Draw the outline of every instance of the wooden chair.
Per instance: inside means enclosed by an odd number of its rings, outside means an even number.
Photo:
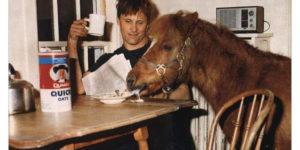
[[[252,146],[256,140],[255,150],[260,149],[261,144],[266,124],[267,121],[265,121],[267,117],[270,113],[272,107],[274,103],[274,97],[273,93],[269,90],[265,89],[259,89],[245,92],[236,96],[227,102],[219,111],[216,115],[212,123],[209,134],[209,138],[207,144],[207,150],[212,150],[213,148],[214,138],[217,126],[219,121],[224,113],[230,108],[234,105],[239,103],[237,116],[236,121],[233,126],[234,126],[234,130],[230,145],[230,150],[235,150],[239,139],[241,141],[239,149],[244,150],[249,150]],[[246,102],[252,101],[252,103],[249,111],[244,111]],[[243,133],[243,137],[239,138],[242,123],[244,123]],[[243,120],[241,119],[244,112],[248,113],[247,117]],[[272,118],[269,117],[268,121]]]

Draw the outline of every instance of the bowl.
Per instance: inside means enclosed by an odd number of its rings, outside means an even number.
[[[121,93],[116,94],[118,93],[106,93],[94,95],[92,97],[101,100],[99,101],[105,104],[116,104],[121,103],[128,97],[132,96],[133,95],[129,92],[119,92]]]

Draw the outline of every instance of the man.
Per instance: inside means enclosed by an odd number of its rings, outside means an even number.
[[[117,6],[117,22],[120,27],[120,29],[123,41],[123,45],[112,53],[103,55],[96,61],[95,65],[90,68],[88,72],[87,72],[82,75],[78,59],[77,48],[78,37],[83,37],[87,36],[88,31],[84,28],[87,22],[82,19],[74,21],[71,27],[68,38],[69,59],[75,59],[76,74],[76,78],[77,94],[84,94],[85,92],[82,81],[82,77],[87,75],[91,72],[96,70],[113,56],[117,54],[124,54],[125,58],[130,61],[132,68],[136,63],[142,56],[150,46],[151,42],[146,35],[151,16],[152,7],[148,0],[119,0]],[[161,147],[159,144],[165,144],[164,148],[165,147],[174,147],[166,144],[161,139],[168,140],[168,139],[161,136],[161,131],[165,132],[165,130],[173,130],[164,125],[166,122],[170,122],[171,117],[167,117],[166,119],[160,119],[164,121],[163,125],[161,124],[159,123],[153,126],[150,125],[149,127],[150,135],[148,140],[150,149],[157,149],[156,146]],[[189,90],[187,85],[184,84],[179,86],[170,96],[171,99],[190,99]],[[162,94],[153,96],[156,97],[162,97]],[[152,127],[154,132],[150,131]],[[156,131],[159,127],[160,131]],[[150,134],[154,134],[153,136]]]

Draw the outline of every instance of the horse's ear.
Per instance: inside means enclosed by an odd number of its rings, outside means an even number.
[[[176,15],[181,16],[185,13],[184,12],[183,10],[178,10],[180,11],[177,11]]]
[[[185,13],[182,11],[178,11],[175,16],[174,19],[175,24],[176,26],[183,35],[184,36],[188,36],[185,34],[188,34],[189,29],[193,27],[193,26],[197,20],[198,18],[198,14],[197,12],[191,13]]]
[[[197,18],[198,20],[198,13],[196,12],[192,13],[191,13],[184,16],[184,19],[187,21],[193,21],[192,24]]]

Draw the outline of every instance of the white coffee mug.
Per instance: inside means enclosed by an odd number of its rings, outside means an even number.
[[[96,14],[89,14],[89,19],[85,19],[83,20],[89,21],[89,27],[86,27],[87,31],[88,29],[88,34],[95,36],[102,36],[104,33],[105,20],[105,16],[104,15]]]

